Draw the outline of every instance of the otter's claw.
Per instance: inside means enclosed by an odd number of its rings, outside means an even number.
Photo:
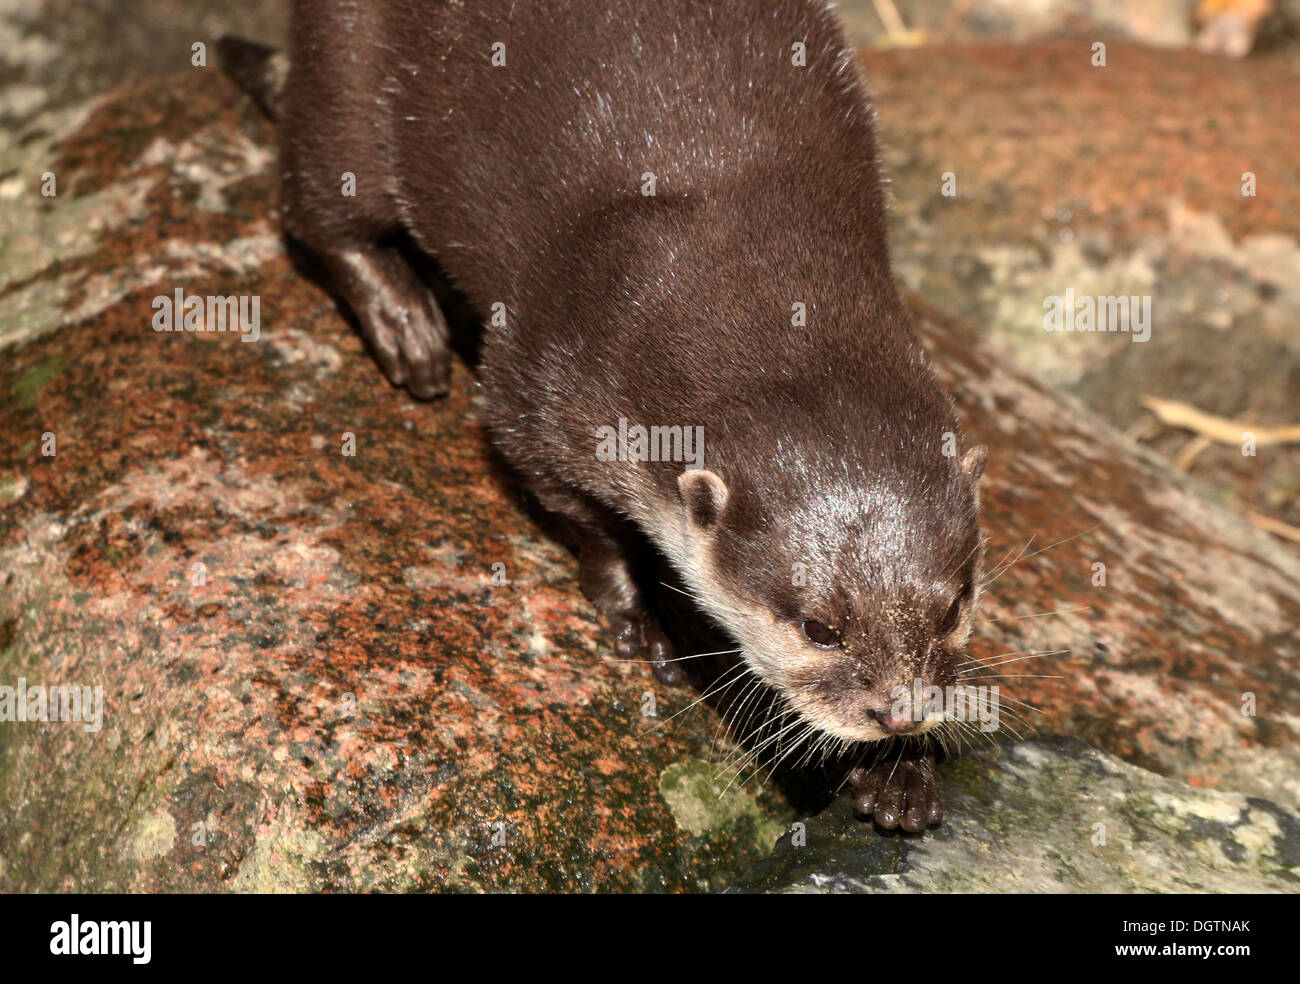
[[[666,685],[678,685],[684,677],[676,660],[672,644],[651,617],[637,612],[624,612],[612,620],[614,625],[616,654],[620,659],[649,661],[657,679]]]
[[[901,758],[889,758],[871,767],[856,767],[848,778],[856,810],[861,816],[871,816],[877,825],[886,830],[901,829],[914,833],[941,822],[943,816],[935,780],[935,757],[931,754],[908,754]]]

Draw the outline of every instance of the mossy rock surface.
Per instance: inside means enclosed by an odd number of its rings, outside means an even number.
[[[746,874],[730,890],[793,893],[902,893],[925,892],[992,893],[1294,893],[1300,890],[1300,814],[1258,798],[1197,788],[1147,772],[1069,738],[1051,737],[982,750],[939,770],[947,817],[941,826],[918,836],[882,833],[856,819],[846,799],[785,835],[769,858]]]

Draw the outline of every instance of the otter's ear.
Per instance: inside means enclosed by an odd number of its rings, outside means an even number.
[[[983,474],[987,463],[988,455],[988,447],[984,445],[978,445],[968,449],[962,458],[961,465],[963,472],[970,478],[973,483],[977,483]]]
[[[689,522],[694,526],[704,529],[712,528],[719,520],[728,498],[728,489],[720,477],[710,470],[686,470],[678,478],[678,487]]]

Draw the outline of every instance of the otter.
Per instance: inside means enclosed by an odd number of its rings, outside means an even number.
[[[712,4],[675,0],[420,2],[416,0],[300,0],[293,5],[287,66],[268,49],[228,40],[221,47],[228,70],[277,120],[283,230],[322,260],[389,380],[424,399],[446,392],[451,362],[447,323],[436,301],[392,242],[403,233],[430,254],[479,312],[488,313],[479,373],[492,440],[542,504],[569,524],[578,542],[581,588],[611,623],[618,657],[649,660],[664,681],[680,677],[671,643],[635,584],[624,529],[629,522],[655,544],[703,610],[735,639],[746,665],[808,730],[840,748],[926,734],[944,717],[910,705],[914,682],[945,689],[956,683],[978,596],[982,558],[978,490],[987,450],[963,445],[952,400],[937,382],[891,274],[871,102],[834,15],[815,0]],[[909,741],[899,756],[849,774],[859,812],[886,828],[919,831],[942,820],[929,741]],[[700,435],[693,460],[682,461],[680,434]],[[613,430],[634,435],[617,454],[604,453]]]

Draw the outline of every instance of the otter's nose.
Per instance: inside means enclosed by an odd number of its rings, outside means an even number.
[[[910,715],[904,712],[899,712],[892,709],[884,712],[873,709],[868,712],[870,716],[886,733],[898,735],[905,734],[914,730],[919,726],[919,722],[914,721]]]

